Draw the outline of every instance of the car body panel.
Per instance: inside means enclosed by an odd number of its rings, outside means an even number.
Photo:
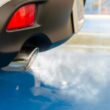
[[[2,60],[6,60],[7,63],[1,64],[0,63],[0,67],[2,65],[4,66],[8,64],[11,60],[15,58],[18,53],[21,49],[24,43],[33,36],[35,36],[37,41],[39,40],[38,35],[36,34],[41,33],[49,40],[51,44],[57,43],[58,45],[60,45],[60,42],[61,42],[69,38],[74,32],[71,15],[72,11],[73,4],[74,0],[68,0],[70,1],[64,0],[11,0],[8,2],[7,0],[7,3],[0,7],[0,14],[2,15],[0,18],[0,61]],[[16,11],[17,10],[22,6],[30,3],[35,3],[37,7],[36,20],[36,22],[34,26],[21,29],[18,29],[10,31],[8,30],[7,32],[6,28],[11,18]],[[42,39],[41,39],[42,41],[44,40]],[[46,50],[48,49],[43,49]],[[40,43],[42,43],[41,41]],[[7,57],[4,57],[5,56]]]

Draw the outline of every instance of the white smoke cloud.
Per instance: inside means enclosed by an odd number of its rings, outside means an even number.
[[[69,96],[73,96],[76,100],[89,100],[96,99],[96,101],[99,97],[103,88],[107,85],[110,80],[109,78],[110,76],[109,72],[110,70],[109,66],[110,60],[110,53],[104,49],[100,50],[102,49],[96,50],[97,49],[80,48],[72,46],[66,48],[59,48],[42,53],[39,54],[36,59],[33,63],[31,67],[32,70],[35,77],[37,81],[35,84],[36,86],[38,83],[38,79],[44,83],[46,85],[53,87],[58,88],[62,94]]]

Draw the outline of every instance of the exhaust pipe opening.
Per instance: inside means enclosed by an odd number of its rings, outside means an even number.
[[[29,56],[24,58],[26,59],[16,60],[12,61],[8,66],[3,68],[3,70],[8,71],[28,71],[30,68],[32,62],[33,64],[35,57],[36,59],[38,52],[39,54],[39,50],[40,49],[36,48],[28,55]]]

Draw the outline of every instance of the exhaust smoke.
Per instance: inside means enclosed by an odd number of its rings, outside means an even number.
[[[37,87],[40,85],[40,81],[41,82],[45,85],[58,89],[61,93],[67,96],[72,96],[76,99],[79,100],[79,99],[84,101],[85,100],[89,100],[101,98],[101,95],[103,88],[107,86],[110,81],[109,76],[110,78],[110,70],[109,66],[110,62],[110,55],[109,48],[105,49],[99,48],[94,48],[73,46],[69,45],[71,46],[66,46],[66,48],[57,48],[53,50],[48,51],[43,53],[39,53],[39,54],[31,65],[31,71],[33,72],[35,79],[35,87]]]

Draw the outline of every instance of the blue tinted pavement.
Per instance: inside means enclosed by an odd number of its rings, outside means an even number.
[[[0,71],[0,110],[70,110],[71,108],[71,104],[67,101],[62,98],[58,96],[58,93],[50,88],[46,88],[43,86],[38,88],[34,88],[34,79],[32,75],[30,73],[26,72],[8,72]],[[36,89],[36,93],[33,93],[33,89],[35,91]]]

